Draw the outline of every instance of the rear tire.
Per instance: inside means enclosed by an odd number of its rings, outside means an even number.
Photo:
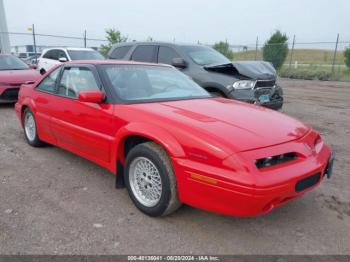
[[[38,135],[36,122],[34,116],[34,115],[30,109],[28,108],[27,107],[24,111],[23,116],[23,124],[25,137],[29,145],[33,146],[34,147],[41,147],[45,145],[45,143],[41,141]]]
[[[151,142],[147,142],[138,145],[131,149],[126,158],[125,179],[125,184],[132,200],[138,209],[147,215],[155,217],[168,215],[176,210],[181,206],[181,202],[179,201],[176,180],[172,165],[169,157],[166,151],[158,144]]]

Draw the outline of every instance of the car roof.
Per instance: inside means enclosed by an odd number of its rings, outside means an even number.
[[[146,42],[138,41],[134,41],[132,42],[126,42],[118,43],[114,44],[112,48],[115,47],[125,46],[142,45],[161,45],[178,46],[194,46],[192,47],[201,46],[209,46],[202,44],[185,43],[177,42],[168,42],[158,41]]]
[[[65,64],[84,64],[101,65],[105,65],[103,64],[110,65],[141,65],[154,66],[169,67],[173,67],[170,65],[154,63],[141,62],[122,60],[74,60],[76,61],[72,61],[64,63]]]
[[[48,51],[50,50],[57,49],[62,50],[66,50],[70,51],[70,50],[74,51],[72,50],[77,51],[97,51],[91,48],[87,48],[71,47],[51,47],[46,49],[43,52],[43,53]]]

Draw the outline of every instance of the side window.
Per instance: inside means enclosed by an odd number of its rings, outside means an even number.
[[[174,58],[178,58],[181,56],[172,48],[164,46],[160,46],[159,48],[158,57],[158,63],[170,64],[171,66],[172,62],[173,57]]]
[[[51,50],[47,51],[43,56],[43,58],[50,59],[50,54]]]
[[[58,50],[52,49],[54,50],[50,50],[47,52],[46,53],[43,57],[43,58],[55,60],[58,60]]]
[[[131,60],[135,61],[146,62],[155,62],[155,56],[156,46],[150,45],[146,45],[142,46],[143,45],[136,47],[135,51],[133,52]]]
[[[61,68],[62,67],[59,67],[56,69],[51,73],[38,85],[36,89],[47,92],[53,93],[55,92],[55,88],[56,82],[58,78]]]
[[[62,50],[57,50],[57,59],[64,58],[66,58],[68,61],[68,59],[65,52]]]
[[[123,47],[119,47],[114,50],[111,55],[110,58],[115,59],[123,59],[127,53],[131,48],[131,46],[121,46]]]
[[[64,96],[72,98],[77,98],[80,91],[91,90],[99,90],[98,85],[92,72],[88,68],[82,67],[66,67],[63,71],[61,79],[59,84],[58,91],[58,95]]]

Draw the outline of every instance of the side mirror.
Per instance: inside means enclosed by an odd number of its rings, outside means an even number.
[[[182,69],[187,67],[187,65],[186,61],[182,58],[173,58],[172,60],[172,64],[174,67]]]
[[[83,102],[94,103],[98,103],[96,104],[102,103],[105,97],[105,94],[101,91],[80,91],[78,94],[78,101]]]
[[[31,64],[28,66],[32,69],[37,69],[37,65],[35,64]]]
[[[61,57],[58,59],[60,60],[58,61],[63,63],[68,61],[67,58],[63,57]]]

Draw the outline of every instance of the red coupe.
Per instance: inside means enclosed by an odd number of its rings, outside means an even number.
[[[253,105],[221,98],[214,98],[189,78],[171,66],[121,61],[82,61],[63,64],[53,69],[37,84],[22,86],[15,109],[23,127],[27,143],[36,147],[47,143],[56,145],[90,160],[108,169],[115,174],[117,187],[125,185],[135,205],[143,212],[151,216],[167,215],[179,208],[182,203],[203,209],[233,216],[253,216],[266,213],[314,188],[322,182],[325,176],[330,177],[334,155],[316,131],[304,124],[281,113]]]
[[[32,83],[41,78],[41,75],[35,70],[31,68],[20,59],[14,55],[0,54],[0,103],[12,103],[17,101],[19,89],[22,84],[33,82]]]

